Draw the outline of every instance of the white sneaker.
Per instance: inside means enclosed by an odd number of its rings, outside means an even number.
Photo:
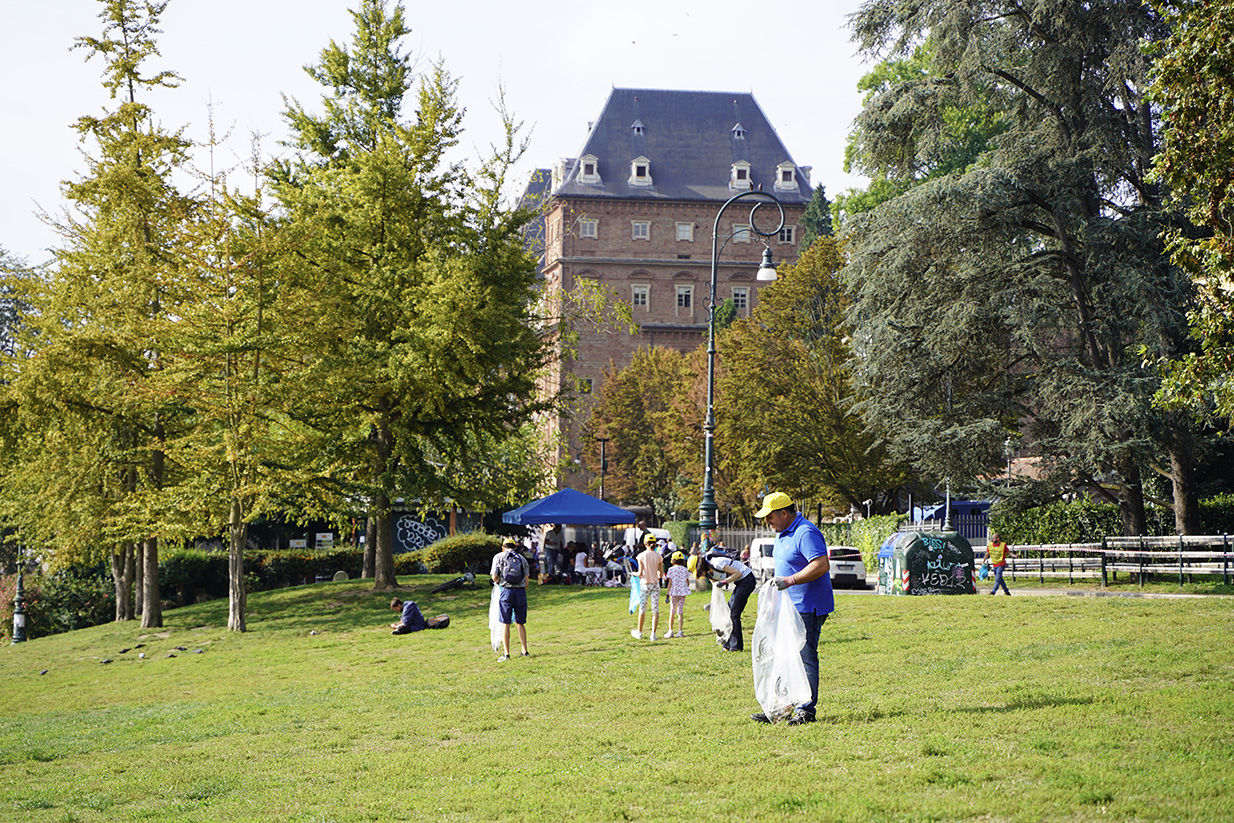
[[[652,641],[656,641],[657,639],[656,633],[653,631],[650,635],[649,640]]]
[[[678,639],[684,637],[684,632],[679,630],[680,631],[677,631],[675,635]]]
[[[631,629],[630,633],[633,638],[642,640],[642,634],[639,630],[635,629]]]

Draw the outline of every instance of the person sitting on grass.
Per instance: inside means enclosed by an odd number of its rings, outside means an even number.
[[[425,619],[416,603],[412,601],[403,601],[396,597],[390,602],[390,608],[401,613],[400,620],[391,624],[392,634],[399,635],[419,631],[425,629],[445,629],[449,623],[449,615],[443,614],[431,618]]]

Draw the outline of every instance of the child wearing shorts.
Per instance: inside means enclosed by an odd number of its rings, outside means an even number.
[[[684,602],[690,591],[689,572],[686,565],[687,561],[683,552],[675,551],[671,557],[671,564],[666,574],[668,585],[668,594],[670,601],[670,617],[668,637],[684,637]]]

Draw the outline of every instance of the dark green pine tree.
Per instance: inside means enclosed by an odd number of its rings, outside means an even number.
[[[1158,135],[1155,114],[1145,96],[1150,67],[1140,45],[1163,38],[1166,24],[1149,6],[1108,0],[1081,4],[947,0],[925,4],[870,0],[854,18],[855,37],[868,55],[907,56],[929,37],[931,74],[890,84],[867,101],[859,122],[867,163],[905,181],[921,174],[922,161],[949,131],[947,114],[980,102],[1001,113],[1003,129],[973,163],[917,184],[846,224],[857,383],[867,392],[863,413],[931,478],[972,479],[1001,462],[1002,443],[1010,434],[1023,435],[1051,470],[1050,482],[1073,484],[1119,504],[1128,535],[1146,531],[1143,475],[1152,466],[1171,463],[1179,530],[1190,530],[1196,503],[1188,475],[1194,432],[1157,413],[1150,402],[1159,380],[1134,352],[1141,344],[1154,354],[1168,354],[1185,338],[1190,286],[1163,249],[1162,233],[1180,222],[1148,175]]]

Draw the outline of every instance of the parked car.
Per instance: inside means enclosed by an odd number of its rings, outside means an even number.
[[[833,587],[854,588],[866,588],[866,571],[859,549],[847,546],[829,546],[830,574]],[[774,563],[773,554],[774,538],[757,538],[751,542],[750,566],[760,584],[774,577]]]
[[[859,550],[849,546],[829,546],[830,572],[833,587],[856,588],[866,588],[866,569]]]

